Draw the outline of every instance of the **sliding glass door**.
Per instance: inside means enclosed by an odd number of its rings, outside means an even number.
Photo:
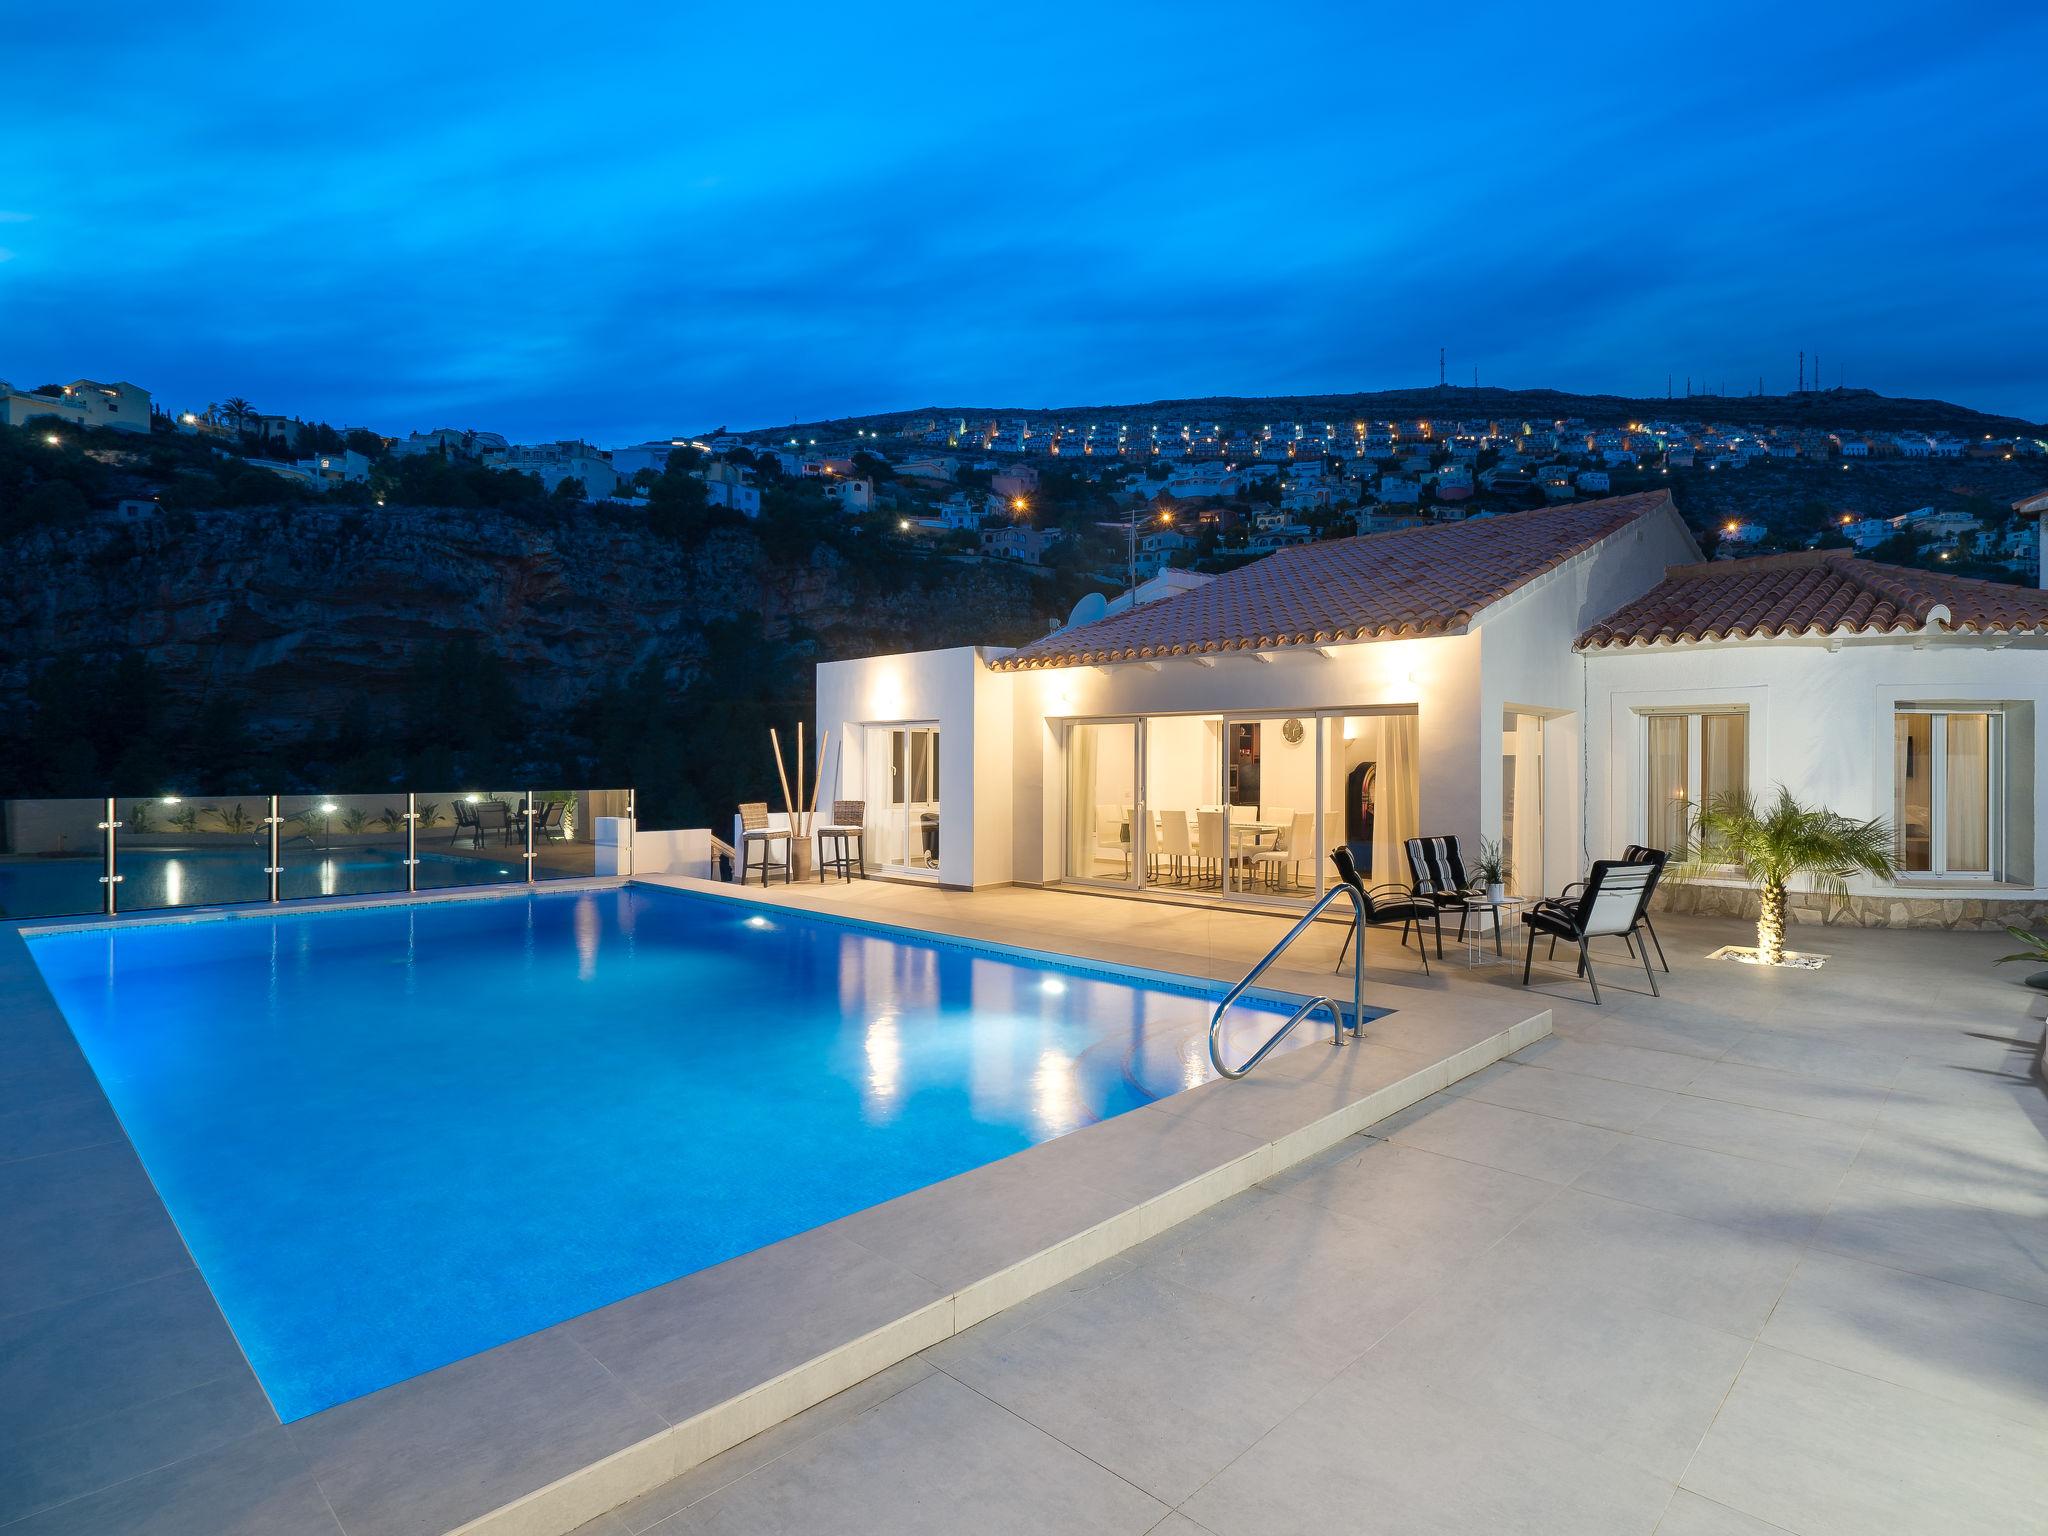
[[[2003,715],[1994,711],[1957,709],[1901,709],[1895,714],[1894,819],[1899,869],[1910,874],[1987,877],[1996,873],[2002,851],[2000,816]]]
[[[1152,835],[1146,866],[1147,886],[1158,890],[1195,892],[1220,888],[1226,867],[1223,799],[1224,721],[1218,716],[1182,715],[1149,718],[1142,723],[1145,747],[1143,785],[1148,828]]]
[[[1225,891],[1233,895],[1304,899],[1317,893],[1321,876],[1321,856],[1317,843],[1316,808],[1320,722],[1313,715],[1235,719],[1226,721],[1228,842]]]
[[[937,876],[940,849],[939,730],[933,725],[867,728],[869,804],[868,809],[868,865],[883,872]]]
[[[1418,717],[1413,710],[1341,716],[1325,719],[1324,841],[1327,849],[1345,845],[1366,884],[1409,883],[1403,844],[1419,833]]]
[[[1068,879],[1136,887],[1141,867],[1143,832],[1137,821],[1139,728],[1136,721],[1089,721],[1070,724],[1067,736],[1067,843],[1065,867]]]
[[[1380,880],[1404,880],[1401,843],[1417,831],[1417,717],[1413,709],[1380,713],[1335,714],[1183,715],[1073,721],[1066,726],[1063,875],[1072,881],[1249,902],[1303,905],[1326,889],[1333,876],[1328,849],[1349,842],[1360,868]]]

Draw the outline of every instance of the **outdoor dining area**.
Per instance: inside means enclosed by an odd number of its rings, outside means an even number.
[[[1153,811],[1145,874],[1146,886],[1217,890],[1229,894],[1312,892],[1317,885],[1316,820],[1314,812],[1286,806],[1207,806]],[[1131,806],[1100,805],[1095,808],[1095,855],[1097,867],[1110,866],[1116,878],[1129,879],[1136,843]]]

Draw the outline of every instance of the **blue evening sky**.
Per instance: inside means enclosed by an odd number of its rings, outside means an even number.
[[[1661,395],[1668,374],[1736,389],[1790,389],[1799,348],[1821,351],[1827,380],[2048,418],[2048,129],[2042,116],[2048,9],[1927,4],[1068,6],[366,4],[343,7],[27,7],[7,15],[0,71],[11,145],[0,175],[0,375],[24,386],[82,376],[132,378],[178,409],[242,394],[261,408],[396,432],[447,424],[620,444],[657,434],[935,404],[1037,406],[1433,384],[1440,343],[1458,381]]]

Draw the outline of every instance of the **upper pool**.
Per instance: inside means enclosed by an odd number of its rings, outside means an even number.
[[[654,887],[109,926],[33,936],[29,947],[272,1402],[289,1421],[1208,1080],[1206,1030],[1214,989]]]

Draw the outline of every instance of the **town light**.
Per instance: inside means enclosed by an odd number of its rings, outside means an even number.
[[[54,433],[50,433],[45,436],[46,443],[52,446],[56,446],[60,443],[60,439],[58,435]]]
[[[337,813],[338,808],[333,802],[323,801],[318,808],[320,813],[324,816],[330,816]]]
[[[1020,495],[1020,496],[1013,497],[1011,505],[1013,511],[1020,513],[1024,512],[1027,508],[1028,504],[1026,498]]]

